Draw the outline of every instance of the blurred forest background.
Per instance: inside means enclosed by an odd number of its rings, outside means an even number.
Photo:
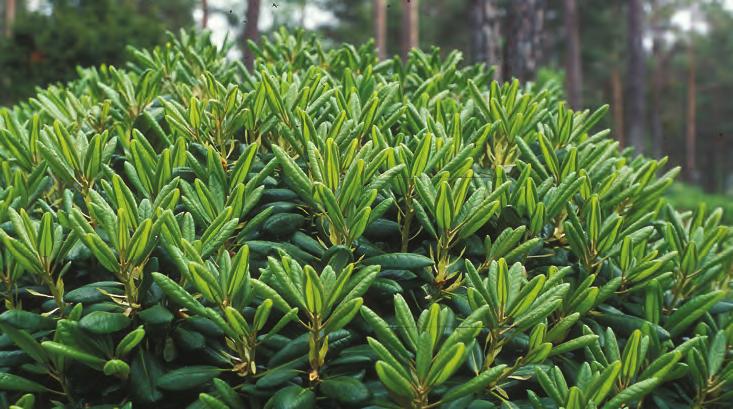
[[[497,80],[519,79],[529,81],[554,79],[563,83],[567,100],[573,108],[593,108],[609,102],[612,109],[605,122],[621,145],[654,157],[670,156],[670,166],[682,166],[682,182],[672,189],[671,198],[679,206],[693,208],[700,202],[726,207],[729,219],[733,214],[733,161],[728,160],[733,146],[733,0],[119,0],[0,0],[3,36],[0,40],[0,105],[8,105],[32,96],[35,87],[75,77],[75,66],[124,65],[126,44],[147,47],[165,42],[165,31],[196,27],[211,30],[214,41],[235,41],[237,46],[230,57],[249,59],[245,42],[283,26],[319,31],[330,41],[360,43],[375,39],[382,58],[404,55],[412,47],[462,50],[465,62],[483,62],[497,66]]]

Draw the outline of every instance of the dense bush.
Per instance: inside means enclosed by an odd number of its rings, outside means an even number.
[[[733,397],[733,337],[730,228],[720,225],[721,210],[678,213],[662,199],[677,170],[661,174],[666,160],[651,160],[618,150],[617,143],[592,128],[606,110],[571,112],[559,101],[556,85],[496,84],[483,66],[460,67],[460,54],[413,51],[408,61],[377,61],[371,45],[323,50],[315,39],[283,32],[258,47],[256,71],[248,72],[201,36],[183,36],[152,52],[134,50],[135,62],[126,69],[89,69],[68,86],[51,88],[0,115],[2,283],[5,310],[0,316],[0,388],[4,407],[57,407],[196,408],[455,408],[730,407]]]

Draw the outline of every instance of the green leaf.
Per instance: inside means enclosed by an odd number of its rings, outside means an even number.
[[[309,389],[294,385],[292,385],[279,390],[267,402],[266,407],[274,409],[311,409],[315,408],[316,398],[314,392]]]
[[[176,369],[166,373],[158,379],[156,384],[158,388],[167,391],[171,391],[178,392],[198,388],[212,380],[222,372],[222,369],[213,366],[199,365],[197,366],[188,366]]]
[[[598,339],[598,335],[584,335],[561,344],[554,346],[549,356],[555,356],[564,354],[568,352],[582,348],[587,346],[593,343]]]
[[[588,218],[588,235],[590,240],[594,245],[599,242],[601,226],[601,213],[599,201],[598,196],[594,194],[590,200],[590,210]]]
[[[120,357],[126,355],[133,349],[141,342],[145,335],[145,331],[143,326],[139,326],[139,327],[132,331],[127,334],[118,344],[115,350],[115,356]]]
[[[497,200],[492,202],[483,203],[476,209],[472,213],[467,220],[463,222],[459,232],[459,236],[464,239],[469,237],[472,235],[486,224],[496,212],[499,208],[500,204]]]
[[[358,297],[341,304],[333,311],[323,328],[324,333],[330,333],[345,327],[354,317],[359,311],[363,302],[362,298]]]
[[[362,306],[360,310],[362,318],[366,321],[375,333],[378,339],[393,353],[395,353],[400,357],[404,358],[410,356],[407,350],[387,324],[377,313],[365,306]]]
[[[207,409],[229,409],[228,405],[219,399],[209,394],[203,392],[199,394],[199,400],[204,404]]]
[[[46,349],[50,354],[78,361],[94,369],[101,370],[106,362],[104,359],[72,347],[51,341],[45,341],[41,344],[44,349]]]
[[[277,387],[286,383],[299,375],[299,370],[294,369],[279,367],[267,370],[257,381],[256,384],[257,388],[262,389],[267,389]]]
[[[130,240],[130,245],[128,251],[128,260],[135,265],[139,265],[152,249],[151,242],[152,240],[153,224],[150,219],[145,219],[138,227]]]
[[[133,399],[143,402],[151,403],[156,402],[163,398],[163,394],[154,386],[163,373],[163,369],[158,358],[154,355],[141,348],[134,357],[130,369],[130,388]]]
[[[306,276],[306,280],[304,290],[304,295],[307,309],[313,314],[319,314],[323,312],[324,298],[324,293],[323,286],[320,278],[312,267],[306,266],[304,269]]]
[[[435,204],[435,214],[438,228],[445,232],[449,230],[452,226],[454,215],[454,209],[455,203],[447,181],[443,181],[439,186]]]
[[[707,364],[710,377],[711,376],[715,376],[723,365],[727,351],[727,341],[725,331],[721,330],[714,335],[707,356]]]
[[[585,387],[586,392],[597,406],[599,405],[613,388],[615,382],[621,370],[622,365],[620,361],[615,361],[604,369],[586,389]]]
[[[53,318],[32,312],[18,309],[11,310],[8,310],[0,314],[0,322],[19,329],[23,329],[32,332],[43,330],[50,330],[55,328],[57,324]]]
[[[93,233],[88,233],[82,236],[82,239],[92,252],[100,263],[111,272],[117,272],[119,269],[119,264],[115,255],[107,244],[97,235]]]
[[[378,376],[381,381],[386,387],[397,395],[410,398],[414,395],[414,392],[412,386],[409,381],[405,378],[395,369],[389,364],[383,361],[377,361],[375,368]]]
[[[560,180],[560,175],[559,162],[554,149],[549,141],[542,132],[537,133],[537,137],[540,147],[545,163],[557,180]]]
[[[79,323],[81,328],[82,328],[96,334],[110,334],[124,329],[130,325],[131,321],[128,317],[120,313],[114,313],[102,311],[94,311],[83,317]]]
[[[559,389],[555,383],[548,375],[540,366],[536,367],[534,372],[538,382],[542,388],[553,401],[559,406],[564,405],[565,401],[564,395]]]
[[[508,366],[502,364],[484,371],[463,384],[455,387],[449,390],[442,396],[441,401],[444,402],[450,402],[467,395],[481,391],[487,386],[499,378],[507,367]]]
[[[422,138],[419,143],[417,148],[415,154],[410,170],[409,177],[415,177],[420,174],[424,171],[428,162],[431,147],[433,138],[431,133],[427,132]]]
[[[273,302],[269,299],[265,299],[256,309],[255,316],[253,321],[253,325],[256,331],[261,330],[264,326],[270,314]]]
[[[362,261],[363,264],[368,265],[377,265],[381,266],[382,270],[397,269],[416,270],[432,266],[434,263],[432,259],[422,255],[411,253],[389,253],[368,258]]]
[[[272,148],[273,153],[277,158],[290,185],[300,198],[309,204],[314,204],[313,197],[313,187],[307,176],[289,155],[278,146],[273,145]]]
[[[326,379],[321,382],[318,389],[326,396],[347,405],[359,405],[368,401],[371,396],[370,390],[360,381],[349,376],[340,376],[332,378]]]
[[[402,295],[398,293],[394,295],[394,301],[395,315],[398,325],[398,329],[404,340],[414,348],[417,346],[418,335],[417,326],[412,314],[407,304]]]
[[[115,376],[124,380],[127,380],[130,370],[129,366],[123,361],[116,359],[111,360],[107,361],[103,368],[104,374],[110,376]]]
[[[35,382],[19,376],[8,373],[0,373],[0,390],[9,391],[33,393],[44,393],[48,391],[48,389],[42,385]]]
[[[42,216],[40,229],[39,230],[39,250],[38,250],[40,257],[48,262],[51,260],[55,241],[53,227],[53,222],[51,213],[47,212]]]
[[[642,337],[640,330],[635,330],[628,339],[622,355],[622,366],[621,375],[623,380],[631,380],[635,375],[644,357],[639,355],[641,354],[640,348]]]
[[[522,288],[517,296],[512,299],[512,304],[509,308],[509,316],[514,317],[519,316],[525,312],[537,298],[544,286],[546,280],[544,275],[541,274],[536,276]]]
[[[192,296],[184,289],[168,277],[162,274],[154,272],[152,274],[153,278],[156,283],[170,299],[179,305],[182,306],[199,315],[206,315],[205,307]]]
[[[427,377],[429,385],[434,386],[440,385],[452,376],[465,359],[465,345],[460,342],[451,345],[446,343],[436,356],[431,367]]]
[[[669,329],[670,335],[674,337],[679,335],[697,320],[701,317],[715,304],[724,298],[726,293],[724,290],[720,290],[696,296],[685,303],[680,308],[667,318],[665,327]]]
[[[13,343],[35,360],[37,362],[44,365],[48,362],[48,355],[39,342],[35,340],[33,336],[26,331],[21,329],[17,329],[11,325],[0,322],[0,330],[11,339]]]
[[[500,310],[504,311],[509,297],[509,284],[510,286],[508,271],[508,267],[505,260],[503,258],[498,261],[497,265],[496,274],[496,299],[498,306]]]
[[[621,407],[625,402],[626,404],[638,401],[643,397],[655,389],[659,385],[660,380],[656,378],[650,378],[634,384],[624,389],[608,401],[606,403],[603,407],[603,409],[613,409]]]

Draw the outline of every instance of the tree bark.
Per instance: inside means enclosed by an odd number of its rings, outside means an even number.
[[[16,0],[6,0],[5,15],[5,28],[4,33],[7,38],[11,38],[13,31],[13,26],[15,21],[16,11]]]
[[[203,0],[201,1],[202,13],[202,28],[205,29],[208,27],[208,17],[209,15],[208,0]]]
[[[307,0],[300,0],[300,11],[299,15],[300,19],[300,25],[304,30],[305,28],[306,21],[307,7]]]
[[[498,0],[472,0],[470,13],[472,18],[471,41],[472,58],[474,63],[484,63],[494,66],[494,79],[501,80],[501,32]]]
[[[613,123],[614,133],[622,149],[625,145],[625,138],[623,114],[624,110],[623,97],[623,88],[620,70],[618,67],[613,67],[611,74],[611,81],[612,107],[611,107],[613,118]]]
[[[640,153],[645,153],[645,138],[646,128],[645,124],[646,108],[645,98],[646,90],[645,65],[643,46],[642,42],[643,38],[644,12],[642,0],[629,0],[628,13],[628,51],[629,55],[627,80],[628,84],[628,109],[627,114],[629,143]]]
[[[254,60],[254,56],[248,46],[248,41],[251,40],[256,42],[259,37],[259,32],[258,27],[260,11],[260,0],[247,0],[246,21],[243,42],[244,40],[243,49],[243,53],[245,66],[249,69],[253,68]]]
[[[662,102],[661,97],[665,79],[665,69],[668,59],[663,50],[663,34],[662,19],[659,0],[653,0],[652,5],[653,9],[652,28],[653,37],[652,52],[654,64],[654,69],[652,77],[652,97],[651,118],[652,151],[654,156],[658,158],[664,155],[664,141],[661,116],[662,108]]]
[[[698,183],[698,173],[696,167],[696,95],[697,91],[696,72],[696,62],[694,48],[691,40],[688,50],[688,64],[689,66],[687,84],[688,91],[687,102],[686,141],[686,168],[688,180],[694,183]]]
[[[406,61],[410,50],[419,46],[419,7],[418,0],[403,0],[402,21],[402,57]]]
[[[379,60],[384,60],[386,57],[387,48],[386,41],[386,7],[385,0],[373,0],[374,14],[374,33],[376,46]]]
[[[534,0],[534,4],[532,16],[532,50],[534,65],[531,69],[531,79],[536,76],[537,69],[541,66],[543,59],[544,39],[545,33],[544,29],[545,13],[547,9],[547,0]]]
[[[566,59],[565,63],[566,69],[566,90],[570,106],[576,110],[580,109],[582,105],[582,70],[580,50],[579,23],[576,0],[564,0],[564,9],[566,45]]]
[[[545,0],[524,0],[522,1],[512,1],[509,6],[508,17],[508,22],[505,32],[505,37],[507,41],[505,52],[504,79],[507,80],[513,77],[526,81],[534,78],[541,56],[545,6]]]

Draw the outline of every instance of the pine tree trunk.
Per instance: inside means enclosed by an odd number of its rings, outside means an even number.
[[[543,61],[544,39],[545,33],[544,29],[545,13],[547,9],[547,0],[534,0],[534,4],[532,16],[532,53],[534,64],[531,68],[530,74],[532,79],[534,79],[537,71],[540,67]]]
[[[208,17],[209,15],[208,0],[203,0],[201,1],[202,13],[202,28],[206,29],[208,26]]]
[[[404,60],[406,60],[410,50],[419,46],[419,7],[418,0],[403,0],[402,21],[402,56]]]
[[[385,0],[373,0],[374,14],[374,33],[377,51],[379,60],[384,60],[387,54],[386,35],[386,7]]]
[[[299,15],[300,19],[300,25],[304,30],[305,28],[306,21],[307,7],[307,0],[300,0],[300,11]]]
[[[260,0],[247,0],[246,21],[243,42],[244,40],[243,49],[243,53],[245,66],[250,69],[253,67],[254,61],[254,54],[249,50],[248,41],[251,40],[256,42],[259,37],[259,32],[258,27],[260,11]]]
[[[521,1],[512,1],[509,6],[508,17],[508,22],[505,32],[505,37],[507,41],[505,52],[504,79],[507,80],[514,77],[524,81],[534,79],[541,55],[542,48],[545,5],[545,0],[525,0]]]
[[[646,85],[644,52],[642,43],[643,37],[644,12],[642,0],[629,0],[628,13],[628,52],[629,56],[628,63],[627,88],[628,103],[627,107],[628,133],[629,143],[640,153],[645,153],[645,137],[646,129],[645,125],[646,107],[645,99]]]
[[[472,0],[470,13],[472,18],[471,41],[472,58],[474,63],[485,63],[489,65],[493,65],[495,69],[494,76],[495,79],[501,79],[501,39],[500,20],[498,4],[498,0]]]
[[[564,0],[566,47],[566,90],[569,102],[571,107],[576,110],[580,109],[582,105],[582,69],[580,51],[579,23],[576,0]]]
[[[686,146],[686,168],[688,180],[694,183],[698,183],[698,173],[696,167],[696,99],[697,89],[696,74],[696,62],[694,48],[691,40],[688,50],[688,61],[689,67],[687,85],[688,90],[687,103]]]
[[[15,21],[16,9],[16,0],[6,0],[5,11],[5,28],[4,33],[7,38],[11,38],[13,31],[13,26]]]
[[[654,14],[652,21],[653,41],[652,48],[652,52],[654,64],[654,71],[652,77],[652,103],[651,120],[652,150],[654,156],[658,158],[664,155],[664,141],[661,118],[662,104],[661,97],[665,74],[665,68],[667,59],[662,49],[662,44],[663,40],[662,35],[661,19],[659,7],[659,0],[654,0],[652,4]]]
[[[613,132],[622,149],[625,145],[624,119],[623,88],[620,71],[618,67],[614,67],[611,73],[611,84],[612,104],[611,108],[613,117]]]

